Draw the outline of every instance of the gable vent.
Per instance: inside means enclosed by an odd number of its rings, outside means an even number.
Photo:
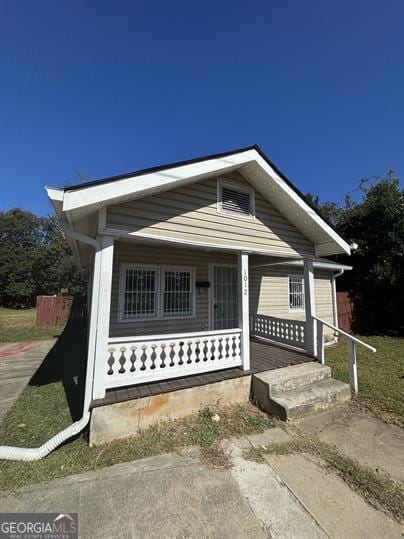
[[[221,197],[220,204],[222,213],[223,212],[246,217],[252,217],[252,203],[251,199],[252,197],[251,192],[245,191],[241,191],[227,187],[223,186],[221,188]]]

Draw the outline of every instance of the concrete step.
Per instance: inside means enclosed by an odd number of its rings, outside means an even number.
[[[330,367],[311,362],[269,371],[252,376],[252,390],[253,398],[261,408],[268,412],[278,416],[283,420],[294,419],[328,408],[333,405],[351,399],[350,386],[332,378]]]
[[[270,396],[301,387],[331,377],[331,368],[313,361],[283,368],[276,369],[257,374],[254,377],[259,380],[268,387]]]
[[[275,403],[284,410],[285,419],[295,419],[317,412],[322,411],[338,403],[345,402],[351,398],[351,391],[349,385],[332,378],[328,378],[303,387],[282,393],[272,398]]]

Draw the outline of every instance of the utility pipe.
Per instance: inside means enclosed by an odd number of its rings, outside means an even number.
[[[87,425],[90,419],[90,407],[94,374],[95,354],[95,349],[89,341],[88,350],[85,389],[82,418],[71,425],[54,436],[41,446],[36,448],[25,448],[9,446],[0,446],[0,459],[7,460],[34,461],[45,457],[68,439],[80,433]],[[101,246],[97,240],[79,233],[71,229],[66,223],[62,222],[62,228],[65,234],[73,238],[94,248],[95,252],[93,278],[93,282],[99,291],[100,279],[100,262]],[[98,294],[92,294],[90,320],[96,320],[98,316]]]
[[[335,280],[344,273],[344,269],[341,269],[340,271],[334,274],[333,272],[332,277],[332,286],[333,306],[333,314],[334,324],[337,328],[338,326],[338,318],[337,307],[336,286],[336,282]]]

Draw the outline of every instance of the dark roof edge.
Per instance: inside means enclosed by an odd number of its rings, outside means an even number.
[[[94,180],[64,188],[65,192],[98,185],[105,183],[138,176],[149,173],[157,172],[168,169],[204,161],[211,159],[220,158],[251,150],[256,150],[262,158],[266,161],[294,192],[299,195],[312,210],[335,232],[347,243],[350,243],[335,227],[328,219],[324,217],[312,203],[308,201],[305,194],[290,180],[286,176],[266,155],[258,145],[253,145],[233,150],[210,155],[153,167],[143,169],[127,173],[105,178]]]
[[[246,147],[216,154],[211,154],[207,156],[190,159],[143,169],[122,174],[114,176],[90,181],[65,187],[63,191],[70,191],[110,182],[151,173],[196,163],[211,159],[220,158],[254,149],[258,151],[263,157],[264,155],[260,148],[256,145]]]

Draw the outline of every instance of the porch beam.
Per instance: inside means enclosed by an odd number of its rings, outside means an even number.
[[[158,244],[185,246],[193,247],[203,249],[227,252],[235,254],[245,250],[245,246],[241,244],[234,245],[220,244],[203,241],[197,241],[190,239],[182,239],[141,232],[107,227],[103,229],[99,227],[98,232],[101,235],[106,235],[127,240],[132,240],[139,243],[141,242],[146,243],[152,242]],[[291,255],[286,253],[273,250],[248,249],[248,253],[252,255],[268,256],[286,259],[290,259]]]
[[[314,357],[317,357],[317,327],[315,319],[312,317],[316,315],[315,304],[315,293],[314,274],[313,259],[304,259],[304,279],[305,301],[306,325],[306,339],[307,353]]]
[[[107,363],[110,316],[112,275],[114,244],[114,238],[110,236],[102,236],[100,240],[101,245],[100,258],[100,270],[98,312],[96,339],[95,358],[93,392],[93,399],[105,398],[106,386],[106,367]]]
[[[242,331],[241,336],[241,354],[243,370],[250,370],[250,339],[249,316],[249,254],[242,252],[238,255],[239,299],[239,326]]]

